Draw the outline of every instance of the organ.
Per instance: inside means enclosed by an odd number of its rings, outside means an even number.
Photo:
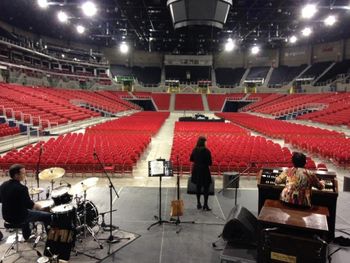
[[[312,194],[312,204],[314,205],[327,207],[329,211],[329,216],[327,217],[327,221],[329,229],[329,239],[334,238],[336,211],[337,202],[338,194],[338,184],[335,172],[327,171],[315,171],[316,176],[321,180],[325,180],[325,189],[321,190],[313,189]],[[276,167],[274,168],[263,168],[259,171],[257,175],[258,197],[258,210],[259,214],[263,206],[266,199],[271,199],[275,200],[279,199],[280,194],[284,186],[283,184],[279,185],[275,185],[275,179],[281,172],[287,168]]]

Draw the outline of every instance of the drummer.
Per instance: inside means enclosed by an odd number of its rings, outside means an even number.
[[[26,179],[26,171],[24,166],[20,164],[13,164],[9,169],[9,175],[11,178],[0,186],[0,201],[2,204],[2,213],[4,220],[12,224],[23,224],[22,229],[23,239],[28,240],[31,234],[31,230],[29,226],[29,222],[35,222],[39,221],[44,223],[46,230],[48,226],[51,222],[52,217],[51,213],[40,211],[41,207],[37,204],[32,201],[29,196],[28,188],[20,183]]]

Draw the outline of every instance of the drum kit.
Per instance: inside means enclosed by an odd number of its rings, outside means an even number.
[[[49,187],[46,193],[46,200],[40,200],[36,202],[40,207],[42,211],[52,212],[54,220],[52,220],[51,228],[67,229],[75,231],[76,237],[80,240],[87,237],[87,233],[89,233],[102,250],[103,246],[95,235],[94,227],[98,225],[99,214],[97,208],[92,201],[87,200],[87,190],[95,187],[99,179],[95,177],[86,179],[79,182],[72,186],[68,183],[62,186],[62,180],[59,187],[54,187],[55,181],[63,177],[66,171],[62,168],[54,167],[46,169],[39,173],[39,179],[43,181],[49,181],[51,184],[51,199]],[[29,188],[29,194],[33,197],[36,195],[40,196],[40,194],[44,192],[44,188]]]

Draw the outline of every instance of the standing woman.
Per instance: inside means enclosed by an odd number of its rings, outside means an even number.
[[[193,162],[191,180],[192,183],[196,184],[197,194],[197,209],[203,209],[200,200],[201,190],[203,187],[204,201],[203,210],[208,211],[212,210],[208,206],[209,189],[211,182],[211,175],[209,167],[212,163],[211,152],[206,147],[206,138],[201,135],[198,139],[196,146],[193,150],[189,161]]]

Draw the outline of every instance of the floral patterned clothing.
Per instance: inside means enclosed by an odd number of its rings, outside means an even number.
[[[284,202],[296,205],[305,206],[311,207],[311,195],[312,187],[316,187],[318,189],[322,189],[323,185],[319,181],[315,174],[308,170],[304,168],[289,168],[281,173],[276,179],[275,182],[278,184],[285,183],[286,185],[284,189],[282,190],[281,194],[280,199]]]

